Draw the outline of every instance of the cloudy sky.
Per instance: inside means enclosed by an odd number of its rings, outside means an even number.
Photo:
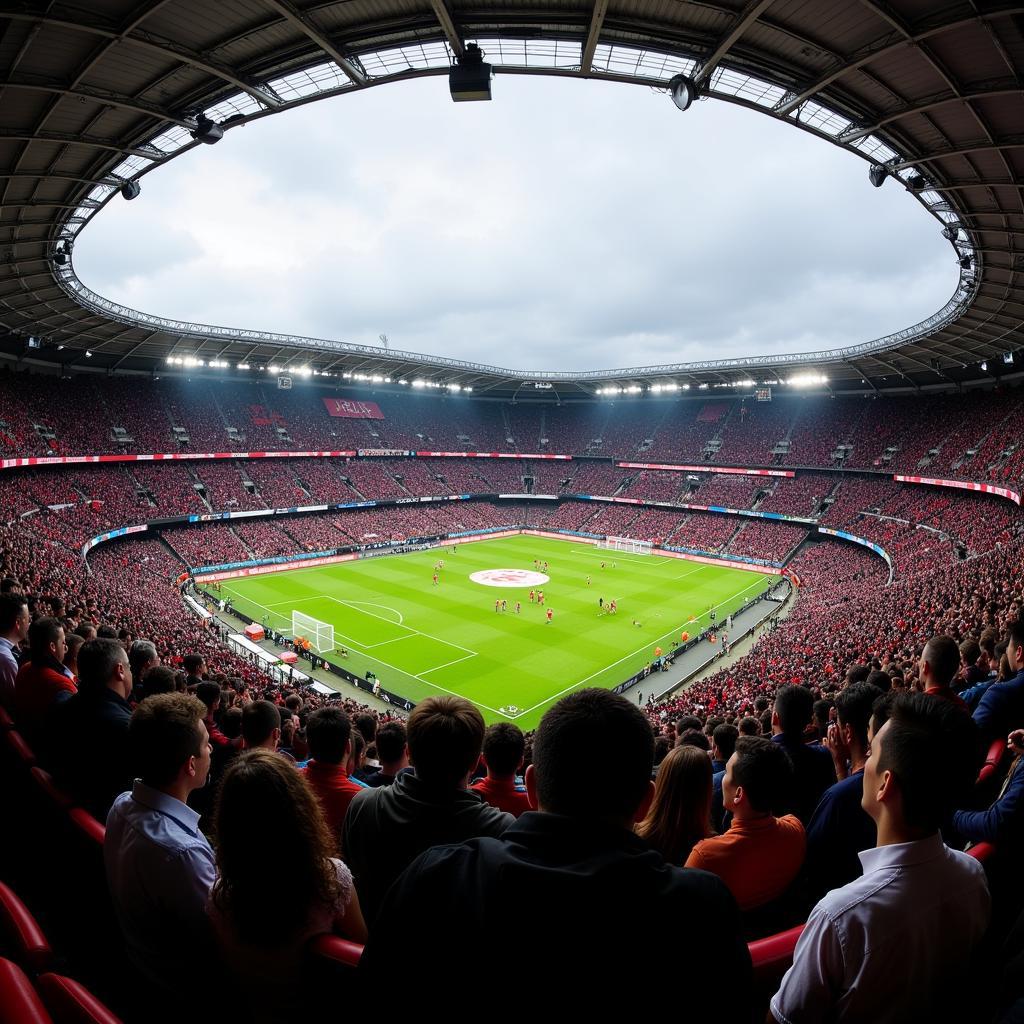
[[[74,260],[79,277],[94,291],[143,311],[179,319],[374,344],[386,333],[392,348],[439,354],[518,369],[594,369],[827,348],[861,342],[913,324],[942,306],[957,285],[954,259],[935,222],[892,180],[876,191],[867,181],[867,165],[820,140],[728,103],[707,99],[681,115],[664,94],[629,86],[498,75],[492,103],[452,104],[444,77],[401,83],[314,104],[230,131],[217,146],[198,148],[144,178],[142,195],[130,204],[117,197],[78,240]]]

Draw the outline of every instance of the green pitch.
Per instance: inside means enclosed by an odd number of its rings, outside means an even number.
[[[511,718],[524,729],[534,728],[547,707],[565,693],[582,686],[614,687],[642,669],[653,658],[656,645],[668,650],[684,629],[694,635],[713,605],[720,620],[777,581],[777,577],[660,556],[613,553],[577,542],[520,536],[435,549],[224,581],[221,595],[251,617],[290,636],[293,609],[334,625],[336,644],[348,650],[348,658],[327,652],[327,659],[362,677],[372,668],[385,688],[416,701],[439,692],[465,696],[479,706],[488,722]],[[487,570],[514,569],[534,571],[534,560],[548,561],[544,608],[529,601],[530,587],[494,587],[472,581],[471,574]],[[598,599],[618,602],[615,615],[601,611]],[[445,562],[436,586],[431,579],[438,560]],[[495,612],[495,600],[507,600],[507,611]]]

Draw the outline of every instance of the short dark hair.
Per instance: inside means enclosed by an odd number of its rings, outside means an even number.
[[[173,669],[165,665],[156,665],[146,673],[142,690],[147,697],[155,694],[177,692],[177,676]]]
[[[782,733],[788,738],[800,738],[812,717],[814,698],[810,691],[800,684],[785,684],[779,688],[776,694],[775,708]]]
[[[208,710],[213,708],[214,704],[222,699],[221,688],[218,683],[211,681],[203,681],[196,686],[195,695],[207,706]]]
[[[487,728],[484,738],[482,752],[488,768],[488,774],[496,776],[506,776],[514,774],[522,762],[525,749],[525,738],[523,732],[512,723],[495,723]]]
[[[309,717],[306,724],[306,736],[311,756],[318,762],[337,765],[345,759],[347,749],[352,732],[352,724],[348,715],[342,708],[335,706],[328,706],[317,709]]]
[[[739,736],[739,730],[735,726],[728,724],[719,724],[714,730],[712,737],[714,744],[718,749],[723,760],[728,761],[734,752],[736,743]]]
[[[0,595],[6,595],[15,591],[16,589],[21,587],[20,581],[15,578],[10,576],[7,576],[0,579]]]
[[[846,676],[846,684],[856,682],[866,681],[870,673],[871,669],[870,665],[855,664],[848,669]]]
[[[204,661],[203,656],[198,654],[190,654],[185,656],[182,661],[183,668],[188,675],[196,675],[198,670]]]
[[[43,617],[35,620],[29,625],[28,640],[31,653],[33,659],[44,654],[51,643],[57,643],[63,627],[58,619],[51,617]]]
[[[693,746],[705,752],[710,752],[710,741],[708,737],[701,729],[689,728],[682,733],[677,742],[676,746]]]
[[[97,630],[97,637],[104,639],[118,640],[119,638],[118,632],[116,628],[109,624],[101,624]]]
[[[355,716],[353,723],[355,727],[362,735],[368,744],[373,742],[376,735],[378,723],[376,716],[370,713],[363,712]]]
[[[979,731],[972,718],[951,702],[933,699],[924,693],[899,694],[892,703],[887,729],[877,752],[876,768],[878,772],[891,771],[899,787],[905,824],[928,832],[938,829],[950,812],[969,796],[977,772],[979,760]]]
[[[1024,621],[1017,619],[1010,621],[1007,625],[1008,640],[1009,640],[1008,646],[1019,647],[1024,647]]]
[[[746,716],[739,720],[738,729],[739,735],[756,736],[760,735],[760,723],[757,718],[750,716]]]
[[[892,686],[893,677],[889,672],[882,670],[873,670],[867,677],[866,683],[874,687],[882,692],[887,692]]]
[[[406,727],[399,721],[391,721],[379,726],[376,736],[376,744],[378,759],[383,763],[393,764],[400,761],[404,753],[407,741]]]
[[[0,595],[0,631],[6,632],[13,629],[23,607],[28,606],[28,601],[24,594],[5,592]]]
[[[792,763],[786,751],[778,744],[765,737],[740,736],[737,740],[732,775],[734,784],[743,788],[754,810],[763,813],[779,814],[789,803],[794,775]]]
[[[922,653],[922,659],[930,666],[932,677],[937,686],[949,686],[960,665],[960,651],[952,637],[945,635],[938,635],[932,637],[926,644]]]
[[[976,664],[981,654],[981,648],[977,640],[969,638],[961,642],[959,646],[959,650],[960,656],[964,664],[970,667]]]
[[[244,706],[242,714],[242,736],[247,746],[258,746],[266,742],[275,730],[281,727],[281,717],[277,706],[268,700],[259,700]],[[197,689],[197,696],[203,701],[201,690],[207,686],[216,687],[219,694],[219,687],[214,683],[201,683]]]
[[[533,761],[539,803],[546,811],[578,817],[632,819],[648,791],[653,760],[654,738],[650,724],[643,712],[630,701],[605,689],[587,688],[560,699],[543,717],[534,738]],[[606,773],[598,770],[612,751],[615,757],[615,770]]]
[[[117,666],[127,662],[127,655],[122,646],[116,641],[105,638],[95,638],[83,644],[78,656],[78,675],[80,688],[99,690],[107,686]]]
[[[456,786],[463,777],[475,767],[480,757],[485,729],[484,721],[478,709],[465,698],[454,696],[436,696],[427,698],[416,705],[408,719],[408,742],[410,757],[417,775],[428,781],[450,786]]]
[[[206,714],[206,707],[196,697],[183,693],[163,693],[144,699],[136,708],[129,723],[128,738],[130,752],[134,769],[145,783],[154,787],[162,787],[173,781],[187,759],[201,753],[202,732],[199,726]],[[107,643],[112,641],[91,641]]]
[[[850,726],[858,740],[862,748],[866,748],[868,727],[875,701],[883,694],[882,690],[868,682],[859,682],[848,686],[838,694],[835,701],[838,719],[841,724]]]
[[[677,721],[676,726],[677,733],[681,734],[688,729],[693,729],[702,730],[703,725],[700,719],[693,715],[686,715]]]

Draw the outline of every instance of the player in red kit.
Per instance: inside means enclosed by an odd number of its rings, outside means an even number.
[[[535,593],[532,589],[529,593],[529,599],[532,604],[535,600]]]
[[[433,574],[432,581],[434,586],[437,586],[439,578],[437,573],[436,572]]]
[[[553,614],[553,610],[548,607],[546,614],[546,620],[549,625],[552,620]]]

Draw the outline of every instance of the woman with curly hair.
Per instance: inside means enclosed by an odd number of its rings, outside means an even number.
[[[634,829],[642,837],[671,864],[682,867],[696,842],[715,834],[710,825],[712,790],[711,762],[707,753],[696,746],[688,745],[673,748],[661,763],[657,775],[654,798],[646,816]]]
[[[297,1005],[312,996],[302,976],[306,945],[313,936],[331,932],[360,943],[366,941],[366,929],[350,871],[337,856],[336,842],[325,822],[319,802],[295,766],[275,752],[257,749],[239,755],[225,774],[220,787],[214,819],[216,842],[217,879],[211,892],[210,914],[227,963],[249,1008],[251,1020],[268,1021],[294,1019]],[[274,878],[287,879],[282,886]]]

